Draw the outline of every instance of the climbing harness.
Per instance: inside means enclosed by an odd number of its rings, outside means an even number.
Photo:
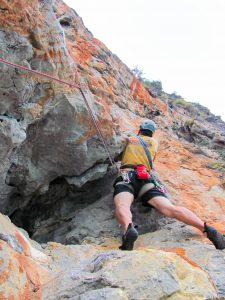
[[[129,176],[129,172],[125,171],[121,171],[121,175],[123,179],[123,182],[127,184],[129,184],[131,181]]]
[[[97,123],[96,117],[94,115],[90,106],[83,90],[82,89],[80,84],[72,83],[67,82],[58,78],[39,71],[34,70],[30,68],[25,67],[21,65],[14,63],[4,59],[0,58],[0,62],[13,67],[25,70],[32,73],[36,74],[40,76],[48,78],[58,82],[62,84],[69,85],[67,86],[78,88],[87,107],[89,113],[91,117],[93,123],[96,129],[102,143],[105,149],[107,154],[108,154],[109,160],[112,166],[116,165],[115,164],[114,160],[106,143],[103,136],[102,132]]]

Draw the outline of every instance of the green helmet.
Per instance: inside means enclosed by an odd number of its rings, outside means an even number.
[[[157,127],[156,123],[154,121],[150,120],[147,120],[143,121],[140,125],[140,129],[143,129],[151,131],[153,133],[156,131]]]

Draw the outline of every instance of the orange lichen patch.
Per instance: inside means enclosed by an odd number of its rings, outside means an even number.
[[[10,260],[8,263],[7,270],[3,271],[1,271],[0,276],[0,285],[1,285],[6,282],[7,282],[10,276],[10,274],[13,268],[12,266],[12,262]]]
[[[31,30],[37,26],[37,23],[41,24],[43,19],[41,15],[38,10],[39,4],[37,0],[32,1],[20,0],[16,0],[11,2],[4,0],[2,0],[0,6],[3,10],[0,10],[0,26],[3,28],[7,28],[7,30],[15,31],[24,35],[28,35]]]
[[[152,98],[149,93],[145,88],[141,82],[140,80],[139,80],[135,77],[134,76],[130,87],[131,93],[131,94],[135,100],[136,99],[139,103],[139,104],[138,110],[142,115],[144,106],[142,105],[148,106],[150,107],[152,111],[157,110],[164,114],[164,115],[168,115],[168,107],[166,103],[157,98]]]
[[[205,167],[210,160],[206,157],[193,155],[191,151],[192,149],[182,144],[180,141],[170,138],[163,133],[158,131],[157,135],[159,139],[159,151],[155,162],[155,166],[173,197],[177,205],[184,206],[194,211],[201,219],[210,222],[219,222],[219,220],[224,221],[225,207],[224,201],[222,195],[220,197],[217,190],[212,187],[219,187],[221,180],[217,173],[212,170]]]
[[[30,256],[31,255],[31,251],[30,246],[28,242],[19,231],[16,231],[15,236],[20,245],[22,245],[23,249],[24,249],[24,253],[25,255]]]
[[[144,87],[141,82],[136,78],[134,76],[130,87],[131,95],[138,101],[142,104],[148,99],[150,99],[150,96],[148,92]]]
[[[88,64],[91,59],[92,56],[97,53],[97,49],[89,42],[85,40],[81,39],[80,38],[77,42],[76,47],[76,58],[79,62],[83,64],[84,63]]]
[[[17,290],[18,288],[19,294],[17,299],[42,299],[41,294],[41,286],[47,282],[49,278],[49,273],[46,269],[42,267],[31,258],[20,253],[10,250],[9,253],[10,257],[10,261],[12,265],[11,269],[7,268],[9,269],[11,278],[13,276],[15,277],[14,282],[15,286],[12,290]],[[26,283],[19,278],[24,278],[24,274],[26,274]]]
[[[31,289],[30,284],[25,276],[24,268],[20,264],[15,256],[21,254],[15,252],[12,248],[9,247],[7,243],[3,244],[1,242],[2,250],[1,255],[3,255],[5,262],[0,274],[0,289],[5,292],[2,292],[3,297],[1,299],[33,299],[30,293]]]
[[[202,268],[196,263],[187,257],[186,254],[185,249],[181,248],[165,248],[160,250],[167,252],[171,252],[175,253],[180,256],[180,257],[186,261],[194,267],[196,267],[200,269]]]
[[[37,288],[39,287],[41,283],[40,272],[39,266],[37,265],[35,261],[34,261],[28,257],[20,254],[21,253],[15,253],[14,256],[17,260],[19,264],[19,267],[20,273],[25,272],[26,272],[28,278]]]

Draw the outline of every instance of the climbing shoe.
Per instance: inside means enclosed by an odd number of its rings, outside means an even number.
[[[131,222],[128,226],[126,233],[122,236],[122,245],[118,248],[121,250],[126,250],[130,251],[133,250],[134,244],[138,237],[138,231],[136,230],[137,226],[134,226]]]
[[[213,243],[216,248],[221,250],[225,249],[225,236],[219,233],[214,227],[210,226],[205,223],[204,226],[205,230],[203,231],[206,232],[207,236],[208,239]]]

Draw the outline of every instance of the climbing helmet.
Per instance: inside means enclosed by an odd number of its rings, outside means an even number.
[[[156,123],[154,121],[150,120],[147,120],[143,121],[140,125],[140,129],[150,130],[153,134],[155,131],[156,131],[157,127]]]

